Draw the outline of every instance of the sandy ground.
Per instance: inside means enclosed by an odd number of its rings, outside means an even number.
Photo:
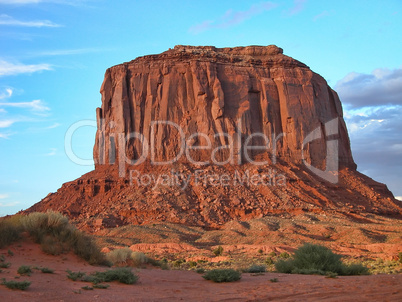
[[[108,289],[83,290],[81,287],[92,284],[81,282],[75,282],[68,279],[66,270],[87,272],[102,271],[106,269],[102,267],[93,267],[71,254],[56,256],[45,255],[40,250],[39,246],[28,242],[14,244],[10,249],[15,255],[10,256],[5,248],[0,251],[12,265],[0,273],[0,278],[11,280],[18,276],[17,270],[20,265],[27,265],[52,268],[55,274],[45,274],[36,269],[31,276],[20,276],[17,281],[28,280],[32,282],[31,286],[25,291],[9,290],[4,286],[0,286],[0,301],[170,301],[318,301],[392,301],[402,301],[402,275],[380,275],[345,277],[330,279],[320,276],[292,275],[273,273],[255,276],[248,274],[244,274],[239,282],[219,284],[204,280],[200,275],[192,271],[164,270],[153,268],[142,269],[136,270],[140,278],[138,283],[133,285],[124,285],[112,281]],[[272,278],[277,278],[278,282],[269,282]]]

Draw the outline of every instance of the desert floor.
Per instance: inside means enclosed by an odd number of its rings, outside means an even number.
[[[267,301],[334,301],[402,301],[402,274],[343,277],[332,279],[321,276],[299,275],[291,275],[275,273],[267,273],[255,276],[245,273],[240,281],[231,283],[223,283],[219,284],[204,280],[200,275],[192,271],[164,270],[157,268],[134,269],[140,278],[138,283],[133,285],[124,285],[112,281],[108,289],[83,290],[81,287],[92,284],[83,282],[75,282],[68,279],[66,270],[87,272],[102,271],[108,268],[91,266],[71,253],[58,256],[52,256],[44,254],[38,245],[28,242],[18,242],[9,247],[0,251],[11,265],[0,273],[0,277],[9,280],[28,280],[33,283],[26,291],[10,290],[4,286],[0,285],[0,301],[179,301]],[[47,267],[54,270],[54,274],[45,274],[38,270],[33,270],[32,276],[19,276],[16,271],[20,265],[29,265],[35,267]],[[271,282],[275,277],[279,282]],[[13,254],[9,255],[8,248]]]

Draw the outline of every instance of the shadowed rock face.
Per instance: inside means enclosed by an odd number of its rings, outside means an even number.
[[[55,193],[51,194],[26,211],[44,211],[51,209],[65,213],[82,227],[91,230],[127,224],[143,224],[162,221],[207,227],[218,227],[233,219],[245,220],[270,215],[296,215],[304,212],[373,213],[384,215],[401,215],[401,204],[385,186],[357,172],[351,153],[349,140],[338,96],[321,76],[311,71],[306,65],[283,54],[282,49],[272,45],[229,48],[178,46],[161,54],[141,57],[130,62],[108,68],[101,88],[102,107],[97,109],[98,128],[94,149],[95,170],[74,181],[65,184]],[[322,177],[321,170],[337,178]],[[154,164],[170,160],[170,164]],[[330,158],[337,161],[331,164]]]
[[[272,45],[267,47],[255,46],[228,48],[178,46],[159,55],[146,56],[108,69],[101,89],[102,107],[97,110],[98,129],[94,151],[95,164],[113,162],[113,150],[118,154],[126,154],[129,159],[138,160],[144,155],[143,142],[149,143],[148,158],[153,154],[155,160],[164,161],[174,158],[183,148],[180,138],[185,137],[187,147],[206,146],[206,141],[211,142],[211,148],[191,150],[190,158],[203,162],[211,160],[212,151],[216,150],[214,157],[219,163],[232,158],[232,163],[245,163],[245,146],[260,146],[268,144],[267,150],[250,150],[249,155],[268,158],[272,155],[293,163],[301,163],[303,140],[317,127],[321,128],[320,137],[310,144],[306,144],[303,156],[310,163],[317,167],[325,168],[327,141],[324,125],[335,118],[339,118],[336,132],[339,146],[339,165],[355,168],[345,124],[342,117],[342,107],[336,92],[331,89],[323,78],[309,69],[306,65],[282,54],[282,49]],[[117,139],[118,133],[126,135],[137,133],[143,135],[143,140],[135,139],[122,141]],[[168,121],[175,124],[151,124],[156,121]]]

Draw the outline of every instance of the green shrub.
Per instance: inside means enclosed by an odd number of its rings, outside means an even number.
[[[21,275],[26,275],[30,276],[32,272],[32,270],[30,266],[23,265],[18,268],[17,273]]]
[[[89,275],[81,272],[74,272],[68,271],[68,278],[74,281],[90,282],[94,284],[98,284],[104,282],[118,281],[118,282],[126,284],[133,284],[137,282],[139,277],[132,272],[130,268],[118,268],[102,272],[95,272]]]
[[[223,253],[223,248],[222,246],[218,246],[217,248],[213,250],[213,252],[215,255],[216,256],[221,256]]]
[[[95,272],[94,274],[90,274],[99,280],[103,280],[100,282],[106,282],[117,281],[121,283],[128,284],[133,284],[137,282],[139,278],[139,277],[132,272],[131,269],[127,268],[118,268],[114,269],[102,272]]]
[[[276,255],[276,252],[273,251],[268,254],[270,257],[276,257],[277,253]]]
[[[7,252],[9,256],[13,256],[14,254],[9,248]]]
[[[209,280],[220,283],[221,282],[230,282],[237,281],[241,279],[241,273],[235,270],[231,269],[215,269],[210,271],[209,271],[202,276],[204,279]]]
[[[31,284],[31,282],[29,281],[16,281],[12,280],[8,281],[5,280],[1,283],[4,285],[8,288],[11,289],[26,290]]]
[[[273,278],[269,280],[271,281],[270,282],[274,283],[278,282],[278,279],[277,278]]]
[[[108,284],[95,284],[94,283],[93,288],[100,289],[106,289],[110,287],[110,285]]]
[[[88,290],[93,290],[94,288],[89,286],[85,286],[80,288],[83,288],[81,289]]]
[[[354,263],[356,264],[344,265],[342,271],[342,273],[340,274],[345,275],[368,275],[369,273],[369,269],[361,264]]]
[[[11,265],[11,263],[5,262],[0,262],[0,268],[9,268]]]
[[[201,274],[205,273],[205,269],[201,268],[197,268],[199,269],[196,269],[196,273]]]
[[[284,260],[280,260],[275,263],[275,267],[278,272],[284,273],[307,274],[317,274],[324,275],[329,273],[333,273],[341,275],[347,275],[364,274],[368,272],[368,269],[361,265],[357,265],[347,266],[342,263],[340,255],[334,253],[326,247],[318,245],[306,243],[295,251],[293,259]]]
[[[267,257],[265,261],[265,264],[270,265],[274,264],[274,262],[272,258],[271,257]]]
[[[188,263],[191,268],[195,267],[199,264],[195,261],[189,261]]]
[[[281,258],[285,259],[290,258],[290,257],[289,253],[285,252],[283,252],[278,256]]]
[[[266,267],[263,265],[255,265],[255,264],[249,267],[249,268],[244,271],[247,273],[261,273],[266,272]]]
[[[401,264],[402,262],[402,252],[399,252],[398,255],[398,259]]]
[[[66,276],[70,279],[74,281],[80,280],[85,274],[86,273],[80,272],[73,272],[69,270],[67,270],[68,275]]]
[[[55,271],[49,268],[45,267],[44,268],[40,268],[40,269],[42,273],[46,273],[53,274],[54,272]]]

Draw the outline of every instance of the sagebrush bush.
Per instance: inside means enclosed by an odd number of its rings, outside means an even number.
[[[5,247],[14,242],[20,239],[22,230],[22,227],[19,221],[20,217],[19,215],[14,215],[16,216],[5,218],[0,218],[0,248],[1,248]]]
[[[98,284],[104,282],[118,281],[118,282],[126,284],[133,284],[138,281],[139,277],[132,272],[130,268],[118,268],[100,272],[95,272],[89,275],[81,272],[75,272],[67,271],[68,273],[67,277],[72,280],[75,281],[79,280],[85,282],[90,282],[94,284]]]
[[[8,288],[11,289],[26,290],[31,284],[31,282],[29,281],[16,281],[12,280],[8,281],[5,280],[1,283],[4,285]]]
[[[231,269],[215,269],[210,271],[209,271],[202,276],[204,279],[209,280],[220,283],[223,282],[230,282],[237,281],[241,279],[241,273],[235,270]]]
[[[361,265],[347,266],[341,261],[341,256],[332,252],[329,248],[319,245],[311,244],[307,243],[300,247],[296,250],[292,259],[280,260],[275,263],[275,267],[277,271],[283,273],[306,274],[316,274],[325,275],[329,273],[334,273],[340,275],[362,274],[369,271]]]
[[[39,270],[43,273],[53,274],[54,272],[54,270],[46,267],[41,268]]]
[[[140,252],[134,252],[127,247],[123,248],[116,249],[107,253],[106,257],[111,263],[116,264],[126,264],[128,263],[134,266],[140,266],[144,264],[148,263],[149,259],[148,258],[144,253]]]
[[[30,266],[23,265],[18,268],[17,273],[21,275],[26,275],[30,276],[30,275],[32,272],[32,270]]]
[[[148,258],[144,253],[140,252],[132,252],[131,256],[131,260],[132,260],[134,266],[139,266],[148,263]]]
[[[263,265],[254,265],[256,264],[252,265],[247,269],[243,272],[250,273],[259,273],[266,272],[266,267]]]
[[[113,263],[114,264],[122,263],[126,263],[131,257],[131,254],[134,252],[127,247],[124,248],[119,248],[111,251],[106,255],[107,259]]]

